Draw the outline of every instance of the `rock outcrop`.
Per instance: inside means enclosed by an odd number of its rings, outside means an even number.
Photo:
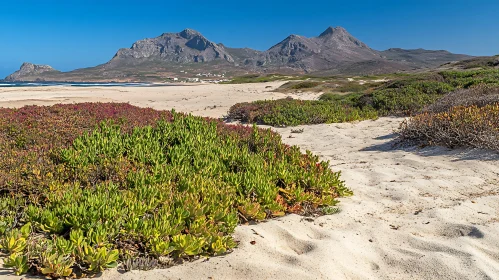
[[[226,51],[224,47],[216,44],[207,39],[200,33],[194,30],[186,29],[178,33],[165,33],[158,37],[149,39],[140,40],[133,44],[131,48],[119,50],[114,57],[108,64],[113,65],[125,64],[130,65],[150,61],[184,63],[197,63],[208,62],[216,60],[223,60],[230,63],[234,63],[232,56]]]
[[[39,76],[44,73],[49,72],[60,72],[48,65],[38,65],[26,62],[21,65],[21,66],[19,70],[10,75],[5,78],[6,81],[11,81],[26,80],[26,77],[33,77],[35,78],[31,81],[35,81],[37,76]]]

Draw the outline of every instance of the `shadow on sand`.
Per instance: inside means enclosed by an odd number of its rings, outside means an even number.
[[[499,152],[491,150],[478,149],[472,148],[460,148],[452,149],[440,146],[428,146],[424,147],[402,143],[397,138],[397,133],[391,133],[386,135],[375,138],[377,140],[391,140],[386,142],[361,149],[360,151],[375,151],[380,152],[403,151],[408,152],[427,157],[436,156],[445,156],[454,158],[453,161],[466,160],[475,160],[492,161],[499,160]]]

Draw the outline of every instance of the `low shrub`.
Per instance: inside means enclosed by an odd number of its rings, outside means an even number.
[[[371,106],[375,109],[382,115],[411,115],[420,111],[425,107],[437,101],[444,95],[460,88],[469,88],[481,85],[487,85],[492,86],[499,85],[499,70],[492,69],[493,70],[462,71],[446,71],[438,73],[417,74],[409,76],[387,83],[371,93],[369,93],[358,99],[359,103],[355,107]]]
[[[290,77],[278,74],[268,74],[264,75],[260,74],[249,74],[247,75],[232,78],[229,82],[224,82],[227,84],[235,84],[252,83],[256,83],[269,82],[283,80]]]
[[[446,83],[451,85],[456,88],[467,88],[482,84],[499,85],[499,69],[488,69],[484,70],[464,71],[447,71],[439,73],[444,77]]]
[[[250,103],[239,103],[232,106],[229,111],[227,119],[232,120],[236,120],[248,123],[254,123],[265,124],[275,126],[292,126],[305,124],[333,123],[369,119],[373,119],[378,116],[375,111],[367,108],[363,109],[356,108],[326,101],[297,100],[291,99],[282,99],[273,101],[258,101]]]
[[[443,106],[449,108],[456,105],[473,105],[487,104],[496,99],[493,94],[482,94],[481,101],[472,101],[472,97],[465,97],[466,91],[453,97],[448,93],[461,89],[474,88],[478,86],[499,87],[499,69],[489,69],[487,70],[465,71],[448,71],[437,73],[429,73],[392,76],[392,80],[382,84],[372,83],[361,85],[354,81],[344,84],[334,84],[334,91],[353,91],[352,93],[343,95],[331,93],[323,93],[318,101],[291,101],[287,100],[261,101],[237,104],[231,107],[228,115],[229,119],[273,125],[293,125],[351,121],[373,118],[378,116],[395,115],[411,116],[418,113],[428,106],[436,102],[435,108],[452,99],[452,106]],[[296,84],[292,83],[287,84],[282,88],[299,87],[306,87],[316,85],[311,81],[307,81]],[[328,88],[329,83],[321,84],[320,89]],[[472,90],[472,94],[480,94]],[[445,94],[450,95],[442,99]]]
[[[338,197],[352,194],[339,178],[340,173],[331,171],[328,164],[309,152],[302,154],[298,147],[291,147],[282,143],[279,135],[270,131],[249,127],[228,125],[216,120],[139,108],[126,104],[88,104],[58,105],[51,107],[27,107],[19,109],[0,109],[0,248],[7,256],[3,263],[18,275],[29,271],[54,278],[77,277],[94,274],[123,262],[126,269],[142,268],[149,269],[157,265],[169,266],[181,260],[203,255],[221,255],[237,246],[231,236],[237,223],[280,216],[289,213],[334,213]]]
[[[408,74],[397,77],[394,77],[394,79],[387,82],[380,88],[402,88],[413,85],[413,84],[423,82],[445,82],[444,78],[441,74],[437,73],[425,73],[421,74]]]
[[[323,93],[319,98],[319,100],[323,101],[327,101],[340,104],[342,105],[361,108],[368,106],[363,104],[362,104],[360,99],[365,95],[361,93],[340,94],[334,93]]]
[[[425,111],[430,112],[437,113],[446,111],[453,107],[460,106],[470,106],[474,105],[478,107],[482,107],[486,105],[492,104],[499,103],[499,87],[495,87],[488,85],[479,85],[479,86],[466,89],[459,89],[445,95],[432,104],[425,108]]]
[[[340,95],[332,93],[326,93],[321,96],[320,100],[333,102],[362,109],[367,108],[371,108],[375,110],[381,115],[409,115],[420,111],[423,107],[436,101],[443,95],[453,90],[455,88],[443,82],[435,81],[421,81],[421,76],[411,77],[406,80],[401,80],[394,82],[390,82],[382,86],[370,93],[355,93],[344,95]]]
[[[383,115],[397,114],[408,115],[418,112],[428,105],[433,103],[444,94],[453,90],[454,88],[446,83],[430,81],[428,82],[416,82],[400,88],[395,88],[389,87],[375,91],[371,94],[365,96],[358,101],[362,103],[357,106],[364,106],[369,105],[378,111]]]
[[[304,89],[309,89],[314,88],[322,84],[321,82],[307,81],[303,81],[289,86],[289,89],[293,89],[297,90]]]
[[[447,111],[436,113],[426,112],[413,117],[403,122],[399,134],[399,139],[403,142],[422,145],[437,145],[446,146],[450,148],[465,147],[491,149],[499,151],[499,104],[492,104],[479,107],[474,105],[466,107],[462,106],[452,107]]]
[[[350,92],[351,93],[358,93],[367,91],[368,89],[376,86],[376,84],[364,83],[366,84],[360,84],[360,83],[356,81],[353,81],[339,86],[336,90],[337,91],[344,93]]]

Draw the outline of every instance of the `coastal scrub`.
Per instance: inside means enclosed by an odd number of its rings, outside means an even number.
[[[31,106],[18,109],[0,109],[0,238],[0,248],[6,255],[3,264],[19,275],[30,272],[54,278],[90,276],[123,263],[123,269],[148,269],[158,266],[166,267],[192,258],[225,254],[238,245],[231,235],[237,224],[277,217],[290,213],[303,214],[325,214],[335,212],[338,197],[352,195],[340,179],[340,173],[331,170],[328,162],[321,161],[309,152],[302,154],[298,148],[282,144],[279,134],[253,127],[228,125],[216,120],[184,115],[174,112],[138,108],[127,104],[107,104],[85,103],[76,105],[57,105],[50,107]]]

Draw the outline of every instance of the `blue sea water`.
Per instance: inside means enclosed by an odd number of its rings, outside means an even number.
[[[85,87],[113,87],[117,86],[134,87],[140,87],[161,86],[165,86],[169,84],[163,84],[141,83],[118,83],[110,82],[112,83],[76,82],[8,82],[0,81],[0,87],[39,87],[54,86]]]

